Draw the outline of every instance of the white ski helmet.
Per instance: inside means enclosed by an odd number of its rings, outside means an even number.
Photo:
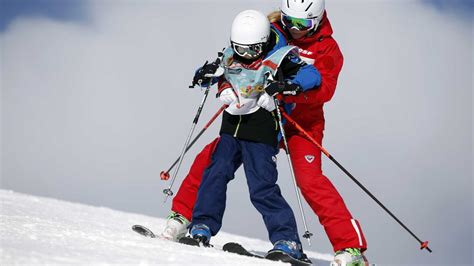
[[[270,34],[270,23],[268,19],[265,15],[260,12],[253,10],[246,10],[241,12],[234,18],[231,29],[231,42],[239,44],[248,45],[261,43],[265,43],[268,41]]]
[[[325,8],[325,0],[281,0],[281,10],[283,14],[294,18],[309,19],[313,20],[314,24],[313,30],[317,28],[323,16]]]

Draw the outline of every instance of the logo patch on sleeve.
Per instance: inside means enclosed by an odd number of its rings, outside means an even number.
[[[308,163],[312,163],[314,160],[315,156],[313,155],[305,155],[305,158]]]

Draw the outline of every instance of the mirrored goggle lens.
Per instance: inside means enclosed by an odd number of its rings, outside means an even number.
[[[301,31],[306,30],[312,29],[314,26],[314,19],[295,18],[284,14],[282,14],[282,22],[287,28],[291,29],[293,28]]]
[[[243,57],[245,56],[256,57],[260,55],[262,53],[263,49],[263,44],[246,45],[236,44],[238,43],[233,43],[233,50],[239,55]]]

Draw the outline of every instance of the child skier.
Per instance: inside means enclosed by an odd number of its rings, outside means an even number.
[[[298,234],[294,215],[290,207],[283,197],[277,184],[276,154],[278,153],[278,122],[273,112],[276,107],[272,95],[276,92],[290,91],[294,93],[318,86],[320,82],[320,74],[312,65],[308,65],[301,60],[295,47],[282,45],[277,39],[281,36],[271,36],[270,24],[266,16],[254,10],[247,10],[238,14],[232,23],[231,36],[231,45],[223,53],[222,62],[206,65],[197,71],[193,83],[206,84],[212,80],[208,77],[224,72],[219,78],[219,99],[229,106],[224,112],[220,132],[221,137],[213,154],[211,163],[204,173],[192,215],[192,221],[189,228],[192,237],[205,245],[209,244],[210,238],[218,233],[221,227],[225,206],[227,183],[233,179],[235,172],[243,163],[252,203],[262,215],[271,241],[275,245],[271,251],[280,251],[296,259],[305,259]],[[277,76],[277,73],[288,80],[276,82],[268,80],[268,76]]]

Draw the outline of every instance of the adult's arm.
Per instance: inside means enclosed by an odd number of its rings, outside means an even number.
[[[343,65],[343,56],[335,40],[329,37],[323,40],[322,42],[327,42],[323,45],[319,44],[324,49],[315,51],[315,60],[314,67],[318,70],[321,75],[321,81],[320,85],[310,90],[305,91],[305,92],[295,96],[285,96],[285,103],[303,103],[322,104],[329,101],[334,94],[337,84],[338,77]]]

